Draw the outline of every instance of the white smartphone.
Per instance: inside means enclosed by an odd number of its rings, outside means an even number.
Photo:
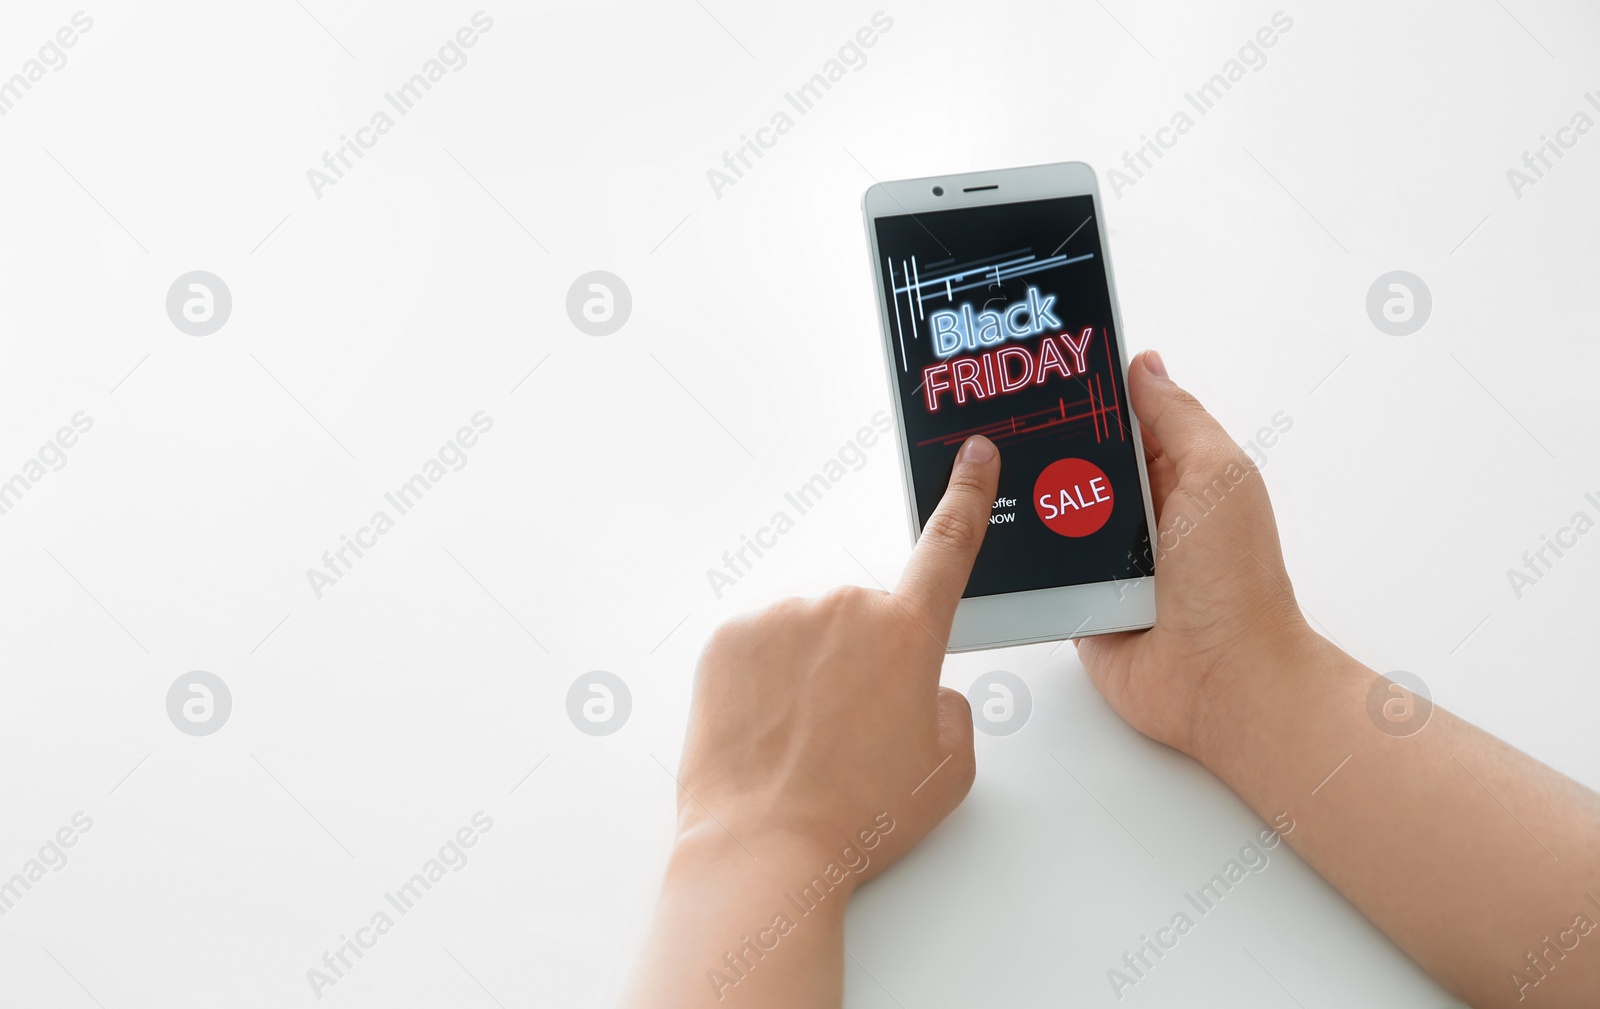
[[[963,651],[1151,627],[1156,616],[1151,537],[1155,524],[1138,424],[1127,397],[1123,338],[1096,175],[1084,163],[1064,163],[880,183],[867,190],[863,202],[911,523],[916,537],[944,494],[958,448],[970,435],[984,434],[1000,448],[1003,468],[986,535],[955,617],[948,650]]]

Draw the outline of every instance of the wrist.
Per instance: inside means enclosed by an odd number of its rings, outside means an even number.
[[[1264,729],[1276,726],[1288,727],[1343,668],[1356,663],[1347,655],[1297,616],[1273,632],[1261,635],[1249,652],[1226,663],[1223,670],[1207,679],[1198,707],[1191,756],[1226,781],[1230,765],[1255,746]]]
[[[824,904],[841,912],[855,889],[856,876],[847,873],[842,880],[825,869],[838,855],[817,844],[788,834],[732,835],[715,822],[698,824],[678,833],[667,866],[667,886],[712,886],[735,889],[751,897],[768,897],[785,904],[792,895],[809,910],[811,905]],[[819,876],[826,885],[826,900],[817,900]]]
[[[762,836],[747,825],[731,825],[737,837],[708,819],[704,830],[698,822],[685,825],[674,842],[656,908],[652,936],[641,968],[623,1005],[637,1008],[719,1005],[733,989],[749,1006],[839,1006],[843,972],[843,933],[850,888],[833,887],[824,894],[804,871],[808,849],[781,842],[786,839]]]

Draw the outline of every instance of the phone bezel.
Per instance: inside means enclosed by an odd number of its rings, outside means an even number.
[[[880,338],[898,435],[905,502],[914,543],[922,531],[917,510],[903,406],[895,378],[896,364],[875,224],[876,218],[1084,195],[1092,197],[1117,340],[1118,360],[1126,387],[1128,371],[1125,330],[1121,316],[1097,177],[1090,166],[1079,161],[875,183],[863,194],[862,207],[867,233]],[[1149,576],[961,599],[946,650],[953,652],[1043,642],[1152,627],[1156,617],[1154,576]],[[1153,547],[1157,531],[1138,420],[1130,409],[1127,416],[1132,431],[1142,499]],[[934,186],[943,188],[943,196],[932,195]]]

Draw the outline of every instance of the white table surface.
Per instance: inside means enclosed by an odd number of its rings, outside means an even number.
[[[672,828],[672,781],[695,653],[718,621],[788,594],[893,580],[909,551],[897,464],[882,444],[720,599],[705,576],[887,402],[858,205],[870,180],[1062,160],[1114,166],[1273,17],[1273,4],[1126,1],[885,6],[894,26],[738,183],[715,194],[705,174],[872,18],[874,4],[505,4],[454,70],[320,196],[305,174],[473,17],[473,4],[110,4],[0,120],[0,481],[81,410],[94,425],[0,520],[0,875],[9,876],[81,810],[94,825],[0,920],[0,1001],[13,1006],[292,1006],[318,1003],[306,974],[480,810],[493,829],[319,1001],[350,1006],[607,1006],[640,939]],[[1241,440],[1282,410],[1295,422],[1265,466],[1299,597],[1322,629],[1374,668],[1420,674],[1438,701],[1592,787],[1600,785],[1595,633],[1600,535],[1587,535],[1519,600],[1505,574],[1600,492],[1595,395],[1600,135],[1589,134],[1520,196],[1506,174],[1599,90],[1600,12],[1575,0],[1401,4],[1361,2],[1286,7],[1294,28],[1137,183],[1106,199],[1129,347],[1160,346],[1172,370]],[[943,681],[960,689],[993,668],[1020,674],[1033,696],[1032,720],[1016,735],[980,738],[972,797],[924,845],[859,895],[848,921],[847,1004],[864,1009],[1001,1006],[1448,1006],[1452,1000],[1284,847],[1118,1003],[1106,974],[1263,825],[1204,770],[1124,727],[1091,689],[1071,649],[1045,645],[950,658]],[[306,576],[479,410],[494,427],[319,600]],[[578,333],[564,308],[568,286],[590,269],[621,276],[634,301],[626,326],[603,338]],[[173,279],[194,269],[222,277],[234,300],[226,325],[207,337],[179,333],[163,307]],[[1391,269],[1423,277],[1434,306],[1420,333],[1388,337],[1367,318],[1367,288]],[[567,718],[568,687],[591,669],[623,678],[633,710],[620,732],[590,737]],[[180,733],[165,711],[168,686],[192,669],[220,676],[234,707],[214,735]],[[0,76],[16,73],[77,9],[47,2],[0,14]]]

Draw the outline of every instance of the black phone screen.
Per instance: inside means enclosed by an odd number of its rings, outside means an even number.
[[[1084,195],[875,218],[884,291],[885,331],[890,341],[920,524],[926,524],[945,490],[957,451],[968,436],[982,433],[1000,447],[1003,469],[989,527],[964,595],[971,597],[1141,577],[1151,574],[1149,531],[1143,504],[1134,437],[1094,198]]]

